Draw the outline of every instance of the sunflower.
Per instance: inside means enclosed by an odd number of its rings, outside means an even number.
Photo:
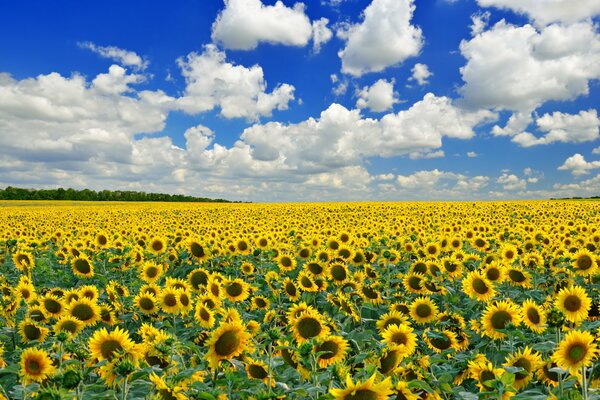
[[[150,284],[155,282],[160,278],[163,273],[163,268],[162,264],[149,261],[140,265],[139,270],[139,275],[142,280]]]
[[[154,384],[160,399],[177,400],[186,400],[189,398],[185,394],[185,388],[181,386],[176,386],[172,384],[168,384],[164,379],[160,377],[153,371],[149,376],[150,381]]]
[[[262,296],[254,296],[252,299],[252,309],[259,310],[265,310],[269,308],[270,306],[270,302],[266,297]]]
[[[393,389],[395,395],[395,399],[412,400],[422,400],[422,397],[412,392],[408,386],[408,383],[404,381],[399,381]]]
[[[234,321],[230,322],[222,322],[220,326],[212,333],[206,344],[208,351],[204,358],[208,361],[211,368],[217,368],[221,360],[230,359],[239,355],[247,348],[251,336],[246,330],[243,324],[239,321]]]
[[[188,254],[193,258],[201,261],[206,259],[209,255],[205,248],[201,243],[199,240],[190,239],[187,243],[187,246]]]
[[[139,293],[134,299],[134,303],[141,312],[149,315],[158,312],[157,300],[155,296],[151,294],[147,293]]]
[[[537,378],[541,381],[547,386],[556,387],[560,384],[560,374],[553,369],[558,368],[557,364],[551,360],[544,361],[542,366],[538,369],[537,374]]]
[[[462,263],[453,256],[443,257],[440,261],[442,266],[445,271],[447,276],[450,280],[454,280],[462,276]]]
[[[254,273],[255,269],[254,265],[252,263],[248,262],[245,262],[240,265],[240,271],[245,275],[251,275]]]
[[[410,315],[413,319],[413,320],[419,324],[427,323],[435,320],[437,316],[438,309],[434,302],[430,298],[421,296],[414,300],[410,307]]]
[[[511,244],[503,244],[500,250],[500,254],[501,258],[507,262],[507,263],[512,264],[513,260],[514,262],[518,256],[518,251],[517,247]]]
[[[41,382],[47,378],[53,376],[56,370],[52,363],[51,359],[44,349],[28,348],[21,353],[20,370],[20,375],[23,377],[24,383],[29,383],[33,381],[37,382]]]
[[[496,261],[494,261],[486,265],[482,272],[486,279],[497,284],[502,283],[506,279],[504,266]]]
[[[416,272],[412,272],[407,274],[406,274],[403,280],[403,285],[407,292],[418,294],[426,292],[426,289],[424,285],[425,281],[425,274]]]
[[[56,296],[48,293],[40,299],[40,306],[43,311],[48,317],[52,317],[56,318],[60,316],[64,312],[65,306],[63,301]]]
[[[390,377],[386,378],[382,382],[375,384],[376,374],[373,374],[367,381],[363,382],[357,381],[355,385],[351,377],[348,373],[346,377],[346,388],[336,388],[330,389],[329,393],[333,396],[335,400],[349,400],[353,399],[370,400],[387,400],[389,396],[393,394],[392,388],[393,386]]]
[[[67,314],[77,319],[82,322],[87,326],[94,325],[100,318],[100,309],[96,302],[90,300],[86,298],[81,298],[70,303],[67,308]]]
[[[336,283],[340,284],[346,281],[349,277],[349,272],[347,267],[344,263],[336,262],[328,265],[328,275],[331,280]]]
[[[542,307],[538,305],[530,299],[528,299],[523,302],[522,307],[522,323],[526,326],[532,331],[539,334],[546,330],[546,314]]]
[[[209,275],[207,271],[202,268],[196,268],[189,273],[187,279],[189,283],[193,290],[200,290],[200,288],[207,286],[208,282]]]
[[[100,320],[104,323],[113,326],[116,322],[116,315],[114,310],[112,306],[104,304],[100,306]]]
[[[86,255],[82,254],[77,257],[72,259],[71,263],[71,267],[74,275],[81,277],[88,278],[94,276],[94,267],[92,262]]]
[[[260,380],[264,383],[268,385],[269,377],[269,369],[267,365],[263,362],[248,358],[245,362],[245,368],[248,378]],[[274,387],[275,381],[270,382]]]
[[[512,284],[518,286],[525,288],[532,288],[531,278],[531,274],[527,271],[526,271],[519,267],[508,267],[506,273],[507,281]]]
[[[309,292],[315,292],[319,289],[315,283],[311,277],[306,271],[302,271],[298,276],[297,281],[297,286],[303,290]]]
[[[308,309],[290,322],[293,334],[299,345],[313,338],[321,339],[329,334],[329,328],[325,325],[324,318],[319,312],[313,309]]]
[[[179,308],[181,312],[184,316],[193,308],[191,293],[187,290],[182,289],[178,289],[178,294],[177,301],[178,299]]]
[[[17,251],[12,257],[12,259],[17,269],[18,269],[30,276],[31,269],[35,266],[33,254],[21,251]]]
[[[283,283],[283,289],[288,298],[292,301],[296,301],[300,296],[300,292],[296,286],[294,282],[294,281],[289,278],[286,278]]]
[[[104,232],[100,232],[95,235],[95,241],[94,239],[95,245],[99,248],[104,248],[109,246],[109,239],[108,235]]]
[[[466,277],[463,279],[462,286],[463,290],[470,298],[481,301],[488,302],[495,294],[495,290],[492,283],[479,271],[473,271],[468,273]]]
[[[224,283],[224,293],[228,299],[234,302],[241,302],[248,298],[250,286],[244,281],[241,279],[237,278],[228,280]]]
[[[201,302],[197,302],[194,315],[196,320],[201,326],[205,328],[210,329],[214,326],[215,322],[214,312],[208,307]]]
[[[44,342],[49,332],[47,328],[40,326],[30,319],[24,319],[19,325],[19,332],[22,339],[22,343],[28,343],[32,341],[36,341],[41,343]]]
[[[158,299],[160,303],[160,306],[163,311],[169,314],[178,314],[180,310],[180,305],[178,300],[179,294],[179,290],[171,287],[167,287],[162,289],[159,295]]]
[[[29,302],[36,299],[36,294],[34,285],[27,279],[20,279],[19,283],[16,288],[16,291],[21,298],[27,302]]]
[[[503,365],[507,367],[519,367],[524,370],[515,373],[515,382],[513,383],[513,387],[518,390],[526,386],[538,369],[542,364],[542,361],[540,355],[527,346],[523,349],[513,354],[506,358],[506,361]]]
[[[552,356],[552,360],[560,367],[564,369],[568,369],[571,373],[576,373],[583,367],[587,367],[591,365],[595,357],[599,351],[597,346],[594,342],[594,337],[590,332],[584,331],[572,330],[566,334],[565,338],[560,343],[557,349]]]
[[[428,347],[437,353],[441,353],[447,350],[453,349],[457,349],[457,335],[452,331],[448,329],[440,330],[432,330],[426,329],[423,335],[424,340]]]
[[[376,323],[376,327],[381,334],[384,331],[390,326],[394,324],[399,326],[403,324],[408,323],[408,319],[406,315],[399,311],[391,310],[387,313],[382,315]]]
[[[84,328],[84,324],[76,318],[72,316],[65,315],[56,322],[53,327],[55,334],[62,332],[66,333],[72,338],[78,335]]]
[[[485,361],[476,360],[469,362],[469,370],[471,377],[477,381],[477,386],[481,392],[493,391],[493,386],[489,382],[500,378],[505,372],[505,370],[501,368],[495,368],[486,358]]]
[[[399,365],[402,360],[405,356],[403,350],[397,347],[391,348],[387,347],[382,350],[382,353],[378,359],[377,362],[378,371],[384,375],[388,375],[394,372],[394,371]]]
[[[503,300],[488,305],[482,315],[482,323],[484,330],[484,334],[493,339],[504,339],[508,335],[505,333],[497,331],[505,329],[509,323],[517,325],[521,322],[521,317],[519,308],[510,300]]]
[[[296,262],[295,258],[291,255],[281,253],[276,259],[277,264],[279,267],[281,271],[287,271],[285,272],[293,271],[296,267]]]
[[[593,253],[586,249],[581,249],[571,257],[573,267],[575,271],[578,275],[588,276],[592,276],[598,273],[598,264]]]
[[[108,360],[109,362],[119,355],[121,354],[130,353],[135,347],[135,343],[130,339],[128,331],[122,329],[118,327],[109,333],[106,328],[103,328],[96,330],[88,342],[88,348],[90,352],[91,358],[97,361]]]
[[[99,296],[98,288],[94,285],[85,285],[81,287],[80,287],[78,291],[81,297],[83,297],[87,298],[92,301],[97,301]]]
[[[389,349],[396,349],[401,352],[397,355],[402,359],[412,354],[417,349],[417,336],[408,324],[399,324],[401,325],[392,324],[382,332],[383,342],[387,345]]]
[[[556,297],[555,303],[555,307],[559,309],[565,316],[567,320],[574,323],[578,323],[587,319],[589,311],[591,307],[591,300],[584,288],[578,286],[574,286],[569,288],[564,288],[560,290]]]
[[[348,346],[348,341],[340,336],[330,336],[321,340],[318,344],[314,346],[314,351],[317,355],[317,362],[321,368],[325,368],[328,366],[344,360]]]
[[[162,253],[166,250],[166,241],[164,238],[160,237],[153,237],[148,243],[148,250],[153,254],[158,255]]]

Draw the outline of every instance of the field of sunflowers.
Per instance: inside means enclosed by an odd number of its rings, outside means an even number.
[[[0,202],[0,399],[361,399],[600,399],[600,202],[554,201],[546,202],[250,204],[70,203]]]

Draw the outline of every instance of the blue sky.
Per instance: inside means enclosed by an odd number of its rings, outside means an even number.
[[[595,0],[315,0],[302,2],[259,0],[192,0],[173,2],[132,1],[76,2],[20,1],[4,6],[0,24],[0,186],[146,190],[255,201],[498,199],[538,198],[600,195],[600,121],[597,110],[600,99],[600,4]]]

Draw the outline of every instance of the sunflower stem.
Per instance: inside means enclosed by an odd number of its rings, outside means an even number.
[[[174,314],[173,317],[172,331],[173,336],[171,344],[170,355],[169,369],[171,373],[173,370],[174,348],[176,335],[176,314]]]
[[[272,352],[273,354],[272,347],[272,342],[269,342],[268,347],[268,394],[269,398],[271,398],[272,392],[272,370],[271,366],[272,362]]]
[[[126,400],[128,391],[128,381],[129,375],[127,375],[124,380],[122,391],[122,395],[121,399],[124,400]]]
[[[587,400],[588,398],[587,384],[586,369],[585,365],[583,366],[582,367],[582,383],[581,387],[582,395],[583,400]]]

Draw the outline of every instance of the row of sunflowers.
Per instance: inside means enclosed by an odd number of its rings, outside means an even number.
[[[600,202],[544,202],[249,204],[46,203],[2,204],[0,218],[0,399],[366,399],[600,399]]]

